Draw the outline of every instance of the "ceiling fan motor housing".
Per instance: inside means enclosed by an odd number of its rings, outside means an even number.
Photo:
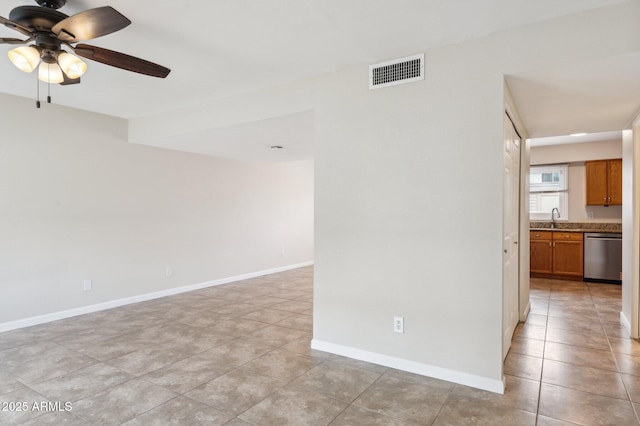
[[[45,50],[51,50],[56,51],[60,50],[61,44],[60,40],[56,38],[53,34],[42,33],[38,33],[35,37],[35,46],[41,50],[47,49]]]
[[[10,11],[9,19],[35,31],[46,32],[50,32],[52,27],[62,20],[67,18],[67,15],[56,10],[33,6],[19,6]]]
[[[53,9],[58,9],[65,5],[66,4],[66,0],[36,0],[36,1],[40,6]]]

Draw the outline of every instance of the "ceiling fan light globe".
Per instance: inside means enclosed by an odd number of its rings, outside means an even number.
[[[58,56],[58,63],[60,67],[66,76],[71,79],[75,79],[79,78],[84,75],[87,69],[87,64],[75,55],[65,52],[61,52]]]
[[[27,73],[31,73],[38,65],[40,61],[40,55],[39,51],[35,48],[30,46],[22,46],[17,48],[13,49],[8,52],[8,56],[10,60],[16,67],[22,71]]]
[[[42,81],[48,83],[60,83],[64,81],[62,70],[58,64],[54,63],[50,64],[45,62],[42,62],[39,67],[39,74],[38,78]]]

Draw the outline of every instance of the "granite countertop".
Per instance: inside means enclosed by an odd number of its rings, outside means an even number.
[[[615,230],[593,229],[571,228],[567,229],[557,228],[552,228],[530,228],[530,231],[536,231],[559,232],[565,232],[586,233],[584,232],[593,233],[622,233],[622,230]]]
[[[622,224],[618,223],[582,223],[560,222],[556,222],[556,227],[551,229],[551,222],[530,222],[530,230],[533,231],[567,232],[588,232],[597,233],[595,232],[604,233],[622,233]]]

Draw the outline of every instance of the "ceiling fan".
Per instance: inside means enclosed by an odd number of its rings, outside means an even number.
[[[40,6],[19,6],[10,11],[9,19],[0,16],[0,23],[23,34],[27,39],[9,38],[0,38],[0,44],[25,45],[14,49],[9,52],[10,61],[24,72],[32,72],[38,66],[39,79],[48,83],[73,84],[80,82],[80,78],[86,70],[86,65],[78,56],[118,68],[154,77],[164,78],[170,73],[170,69],[154,63],[122,53],[95,46],[79,43],[85,40],[89,40],[119,31],[129,25],[131,21],[110,6],[95,8],[69,16],[57,10],[66,4],[66,0],[35,0]],[[75,55],[64,49],[72,51]]]

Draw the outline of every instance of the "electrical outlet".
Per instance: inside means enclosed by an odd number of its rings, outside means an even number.
[[[589,219],[594,219],[594,212],[590,211],[589,211],[587,212],[586,213],[586,218]]]
[[[165,272],[165,276],[167,277],[171,277],[173,274],[172,268],[171,266],[167,266]]]
[[[92,290],[92,280],[84,280],[83,283],[83,287],[84,291],[88,291]]]
[[[404,333],[404,320],[402,316],[394,316],[393,331],[397,333]]]

